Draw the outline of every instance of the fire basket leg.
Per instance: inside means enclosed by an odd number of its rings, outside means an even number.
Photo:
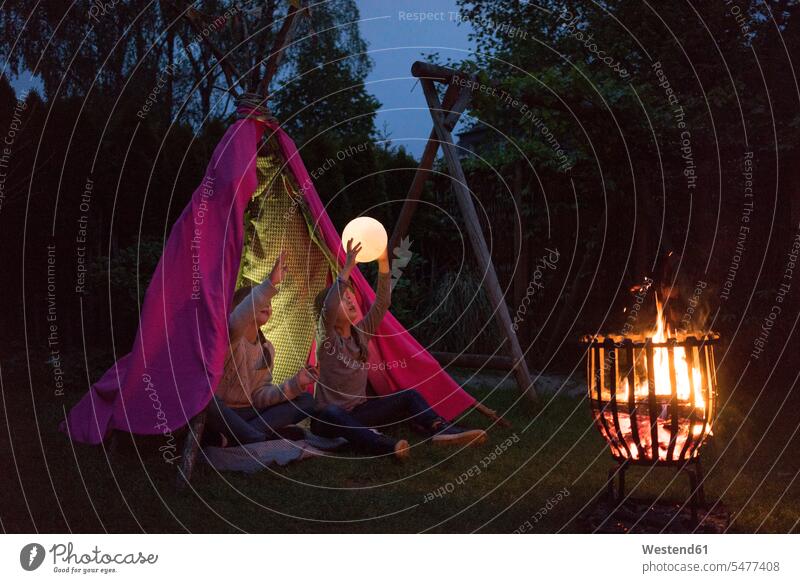
[[[691,525],[695,527],[698,523],[698,494],[697,490],[698,486],[697,474],[694,467],[685,467],[684,470],[688,475],[690,484],[690,500],[689,498],[691,513]]]
[[[609,502],[614,502],[616,497],[615,496],[615,490],[614,483],[617,470],[618,466],[614,465],[609,468],[607,476],[606,493],[607,498]]]
[[[699,459],[695,463],[695,471],[697,482],[697,497],[700,507],[705,508],[706,505],[704,493],[704,474],[703,469],[701,463]]]
[[[609,502],[618,503],[623,500],[625,492],[625,472],[627,468],[624,463],[617,463],[610,467],[608,471],[607,490],[607,497]],[[615,487],[615,482],[618,482],[618,487]]]

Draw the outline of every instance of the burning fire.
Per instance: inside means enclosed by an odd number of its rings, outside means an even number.
[[[649,415],[640,413],[635,416],[641,452],[632,438],[631,415],[626,411],[630,396],[629,381],[625,371],[631,364],[623,365],[615,359],[612,373],[618,380],[616,395],[620,436],[627,443],[630,453],[620,450],[622,455],[636,459],[642,457],[668,459],[670,443],[674,438],[673,455],[679,455],[688,439],[702,438],[703,434],[711,435],[710,423],[704,421],[707,405],[704,395],[703,376],[701,372],[699,359],[704,357],[704,351],[677,345],[673,348],[674,360],[674,381],[680,417],[677,430],[673,436],[671,395],[673,383],[670,374],[669,349],[665,347],[653,347],[653,377],[658,405],[657,425],[658,449],[654,457]],[[634,353],[634,400],[638,409],[648,409],[649,389],[646,350],[638,348]],[[664,343],[673,337],[680,342],[686,339],[672,331],[664,313],[663,305],[656,296],[657,317],[654,329],[648,335],[654,344]],[[607,419],[609,430],[615,433],[611,413],[606,410],[602,415]],[[711,363],[706,362],[706,370],[710,371]],[[688,358],[687,351],[692,351],[692,358]]]
[[[703,396],[701,371],[696,363],[692,366],[691,376],[686,351],[683,347],[674,347],[675,361],[675,373],[677,389],[677,396],[680,401],[690,402],[694,392],[695,406],[699,408],[705,407],[705,402]],[[669,366],[668,349],[663,347],[653,349],[654,366],[655,394],[668,396],[672,393]],[[672,332],[663,312],[663,305],[656,294],[655,298],[657,311],[656,325],[651,335],[653,343],[664,343],[670,338],[678,338]],[[646,375],[636,375],[635,388],[635,398],[641,397],[646,398],[648,394],[648,385]],[[617,398],[623,400],[629,400],[629,384],[627,378],[622,378]],[[636,366],[637,370],[646,369],[645,355],[644,351],[639,351]]]

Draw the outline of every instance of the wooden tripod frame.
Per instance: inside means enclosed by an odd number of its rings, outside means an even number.
[[[536,400],[535,388],[513,325],[479,220],[451,133],[470,100],[472,83],[475,77],[449,68],[418,61],[412,65],[411,74],[420,81],[433,123],[433,127],[391,238],[389,248],[395,249],[407,231],[421,195],[424,184],[431,171],[437,151],[441,146],[450,174],[455,195],[465,223],[466,231],[484,277],[483,283],[497,322],[506,337],[510,350],[513,370],[520,390],[525,397],[532,401]],[[443,101],[439,99],[435,83],[445,85]]]

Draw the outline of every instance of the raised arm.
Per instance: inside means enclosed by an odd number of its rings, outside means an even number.
[[[378,259],[379,272],[376,293],[376,297],[369,311],[357,327],[366,334],[370,336],[374,335],[390,305],[391,299],[391,274],[387,247]]]
[[[333,334],[337,315],[342,299],[346,284],[356,263],[356,258],[361,249],[360,242],[353,246],[353,239],[347,241],[347,252],[344,266],[341,269],[325,298],[321,314],[322,322],[325,334],[327,338],[331,338]]]
[[[284,278],[288,269],[286,262],[286,251],[281,251],[268,277],[260,284],[254,287],[248,296],[235,307],[231,313],[228,320],[230,340],[231,344],[249,332],[257,333],[256,313],[269,307],[272,299],[278,292],[277,286]]]

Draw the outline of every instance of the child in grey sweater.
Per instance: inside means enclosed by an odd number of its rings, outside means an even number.
[[[367,394],[370,340],[375,336],[389,306],[391,293],[390,268],[387,248],[378,259],[378,282],[376,298],[366,315],[362,315],[349,280],[362,246],[351,241],[347,242],[346,261],[334,283],[318,295],[315,303],[319,314],[317,338],[317,360],[319,368],[319,378],[315,387],[315,397],[320,407],[312,419],[312,432],[328,437],[345,437],[356,450],[377,455],[393,454],[397,459],[406,459],[410,454],[408,440],[396,440],[380,433],[375,429],[401,422],[408,421],[432,438],[432,443],[459,445],[484,443],[487,434],[481,430],[468,430],[449,424],[435,413],[421,395],[413,388],[382,396],[371,396]]]

